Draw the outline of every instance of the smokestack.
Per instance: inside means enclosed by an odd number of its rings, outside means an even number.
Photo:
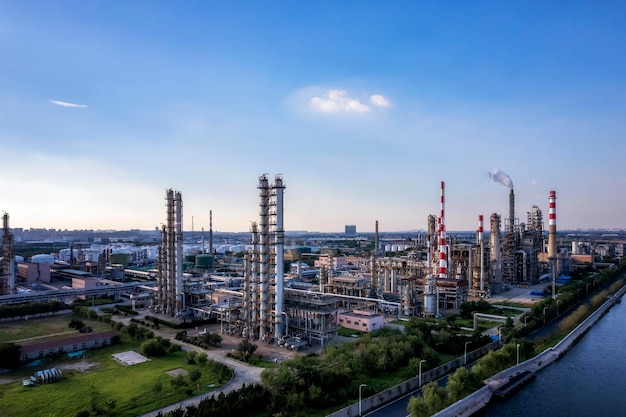
[[[550,191],[549,206],[549,227],[548,250],[548,254],[549,258],[556,258],[557,254],[557,250],[556,243],[557,245],[556,236],[556,191]]]
[[[209,252],[212,256],[213,254],[213,237],[212,218],[212,210],[210,210],[210,219],[209,238]]]
[[[441,196],[440,201],[441,207],[439,221],[439,278],[448,278],[448,268],[447,255],[446,240],[445,217],[445,183],[441,180]]]
[[[378,220],[376,220],[375,225],[375,244],[374,253],[375,255],[379,255],[379,233]]]
[[[514,231],[515,220],[514,199],[515,201],[514,194],[514,189],[512,188],[510,189],[509,202],[509,231],[512,232]]]

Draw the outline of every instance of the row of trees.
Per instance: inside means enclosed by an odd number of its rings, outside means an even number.
[[[371,379],[410,368],[412,374],[417,374],[420,361],[428,360],[423,370],[440,365],[439,353],[436,349],[447,344],[450,350],[462,355],[465,342],[470,341],[479,346],[490,341],[488,337],[482,337],[478,334],[470,336],[458,336],[449,332],[443,323],[439,323],[434,320],[421,320],[415,319],[405,323],[404,332],[398,329],[386,327],[362,336],[358,341],[338,346],[327,346],[324,357],[309,355],[282,362],[278,368],[264,370],[261,376],[263,385],[267,388],[271,395],[270,409],[272,413],[283,413],[283,415],[304,416],[309,415],[309,410],[317,410],[332,407],[343,403],[353,397],[361,382],[369,381],[365,392],[373,393],[388,388],[382,382],[378,384]]]
[[[523,339],[514,339],[499,349],[488,352],[484,357],[477,361],[476,365],[469,370],[464,367],[458,368],[449,378],[445,387],[441,387],[434,381],[427,384],[423,387],[422,396],[413,396],[409,401],[408,410],[413,417],[428,417],[472,393],[484,385],[483,380],[515,364],[517,360],[517,345],[520,344],[520,361],[534,355],[534,344]]]
[[[200,402],[197,407],[192,405],[184,409],[180,408],[165,414],[159,413],[157,417],[203,417],[207,416],[216,417],[222,417],[241,416],[254,414],[258,414],[260,410],[266,409],[268,398],[268,393],[266,388],[258,383],[251,385],[244,385],[238,390],[229,392],[228,394],[220,393],[217,397],[213,396]],[[275,417],[286,416],[289,414],[282,414]]]
[[[523,337],[557,316],[586,297],[614,280],[621,274],[626,271],[626,258],[615,268],[607,268],[596,272],[590,265],[573,272],[572,277],[578,278],[565,285],[562,285],[557,288],[557,298],[548,297],[534,304],[530,312],[521,319],[525,321],[525,326],[515,330],[512,334],[517,337]],[[592,298],[592,307],[597,306],[608,294],[601,291]]]
[[[212,332],[208,332],[194,336],[189,336],[186,330],[182,330],[184,331],[177,332],[174,339],[178,340],[201,347],[202,348],[207,349],[220,346],[222,342],[222,337],[218,333]]]
[[[5,305],[0,305],[0,318],[9,318],[54,313],[68,308],[65,304],[58,301],[51,301],[47,302],[36,302],[12,305],[11,304]]]

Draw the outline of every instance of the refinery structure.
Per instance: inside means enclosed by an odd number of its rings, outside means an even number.
[[[183,231],[182,192],[171,189],[165,191],[165,218],[159,229],[158,247],[129,253],[123,258],[109,246],[61,249],[55,262],[67,264],[60,273],[72,278],[72,287],[110,285],[125,279],[142,279],[129,295],[133,308],[148,308],[154,313],[182,320],[216,319],[223,333],[259,341],[282,343],[291,336],[295,343],[324,345],[336,336],[339,328],[344,327],[367,331],[378,328],[385,317],[438,317],[457,310],[464,300],[486,299],[514,287],[528,287],[542,282],[553,283],[568,271],[572,256],[583,256],[580,242],[572,244],[572,254],[558,246],[556,236],[556,191],[549,193],[549,227],[546,234],[542,211],[534,204],[526,213],[524,222],[516,216],[513,182],[505,174],[499,173],[491,179],[508,187],[509,210],[505,219],[498,213],[490,214],[488,231],[484,229],[485,214],[476,213],[477,227],[474,233],[462,236],[448,233],[446,221],[445,182],[440,183],[439,212],[425,217],[422,231],[399,243],[385,245],[379,234],[376,220],[374,235],[356,242],[361,250],[348,253],[332,247],[312,248],[286,241],[284,226],[285,213],[284,194],[286,187],[282,175],[276,175],[272,183],[266,174],[260,176],[257,185],[259,201],[258,221],[252,221],[246,243],[229,247],[228,255],[213,244],[213,212],[209,211],[208,246],[203,228],[200,242],[192,230],[191,237]],[[3,218],[3,247],[0,282],[0,295],[15,294],[17,282],[44,279],[31,277],[24,263],[16,259],[13,249],[13,238],[6,213]],[[133,259],[136,263],[152,265],[152,269],[140,271],[128,269],[121,259]],[[355,241],[356,226],[346,227],[346,238]],[[41,265],[36,271],[47,271]]]
[[[212,246],[212,215],[210,221],[210,244],[207,252],[203,237],[201,250],[195,252],[195,263],[206,258],[210,269],[184,272],[184,260],[191,255],[183,253],[181,193],[169,189],[166,193],[166,220],[161,229],[161,244],[158,251],[156,287],[147,303],[154,311],[183,319],[216,317],[224,333],[269,342],[294,335],[311,343],[325,344],[336,335],[339,327],[349,327],[355,323],[366,328],[379,316],[412,317],[439,317],[443,311],[457,310],[466,299],[486,298],[515,286],[531,286],[542,281],[551,282],[569,266],[556,252],[556,234],[555,191],[550,192],[550,225],[548,239],[544,232],[542,211],[533,205],[523,223],[515,215],[514,191],[510,179],[502,184],[509,186],[509,212],[504,221],[498,213],[491,214],[489,233],[484,232],[484,215],[478,213],[475,237],[468,239],[450,238],[446,230],[445,211],[445,182],[440,183],[440,210],[438,215],[429,215],[425,220],[426,232],[417,235],[405,254],[389,256],[380,243],[376,220],[373,248],[366,254],[348,256],[330,251],[318,256],[313,266],[304,263],[298,248],[286,249],[284,225],[284,180],[277,174],[272,184],[265,174],[258,181],[259,219],[251,223],[249,243],[243,249],[242,263],[236,268],[237,274],[217,271],[218,261]],[[286,263],[285,253],[291,255]]]

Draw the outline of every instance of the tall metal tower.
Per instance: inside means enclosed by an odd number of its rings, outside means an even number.
[[[283,216],[284,208],[284,191],[285,187],[281,174],[275,176],[274,182],[272,186],[272,202],[273,208],[272,215],[273,217],[272,222],[274,226],[273,232],[275,245],[274,247],[275,261],[275,336],[278,339],[283,333],[284,325],[283,321],[284,303],[283,299],[284,287],[284,220]]]
[[[9,215],[5,212],[3,215],[3,235],[2,240],[3,244],[0,283],[0,295],[12,294],[16,292],[15,283],[15,255],[13,243],[14,239],[13,233],[9,230]]]
[[[161,229],[161,245],[159,246],[157,267],[158,271],[157,280],[158,286],[157,307],[158,311],[164,314],[172,316],[179,314],[184,308],[184,299],[182,291],[182,262],[183,250],[182,245],[183,241],[182,228],[182,198],[181,193],[172,189],[168,189],[165,196],[166,204],[166,222]]]

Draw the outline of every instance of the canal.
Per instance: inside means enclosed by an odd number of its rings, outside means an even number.
[[[560,359],[537,373],[537,378],[503,401],[494,397],[488,406],[475,415],[475,417],[497,417],[501,416],[514,417],[590,417],[612,417],[626,414],[626,302],[615,305],[587,334]]]

